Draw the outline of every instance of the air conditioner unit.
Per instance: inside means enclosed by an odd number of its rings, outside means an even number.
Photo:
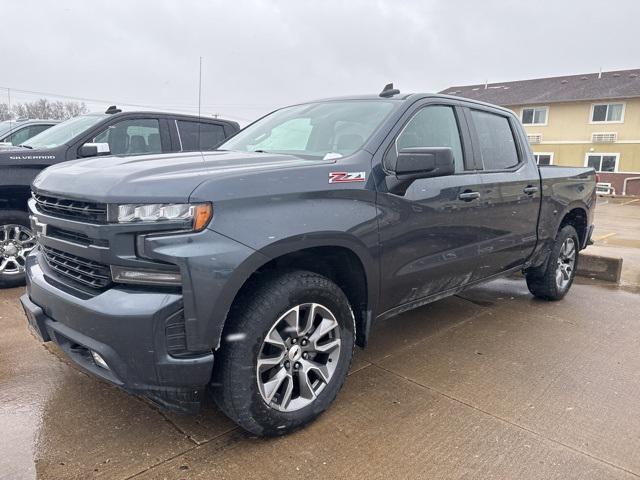
[[[611,183],[607,183],[601,182],[596,184],[596,194],[601,195],[615,195],[615,189],[612,185]]]
[[[615,143],[617,140],[617,132],[602,132],[598,133],[592,133],[592,143]]]
[[[542,134],[528,134],[527,137],[530,144],[538,144],[542,142]]]

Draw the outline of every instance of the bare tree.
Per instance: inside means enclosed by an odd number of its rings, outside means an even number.
[[[66,102],[59,101],[51,102],[44,98],[31,102],[26,102],[13,104],[10,110],[7,103],[0,103],[0,121],[4,120],[21,118],[38,119],[51,119],[64,120],[88,112],[85,102],[66,101]]]
[[[7,103],[0,103],[0,121],[10,120],[12,117],[9,107]]]

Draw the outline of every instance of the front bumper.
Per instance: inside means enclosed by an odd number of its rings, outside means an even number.
[[[214,360],[212,352],[181,358],[174,357],[168,354],[165,326],[168,319],[180,313],[184,307],[182,294],[122,287],[112,288],[94,297],[80,298],[61,289],[48,279],[39,262],[39,252],[27,258],[27,293],[21,300],[31,326],[43,341],[53,341],[78,365],[91,373],[132,393],[143,395],[166,408],[183,412],[197,412],[205,389],[211,378]],[[108,369],[99,366],[92,357],[91,351],[98,353],[107,363]]]

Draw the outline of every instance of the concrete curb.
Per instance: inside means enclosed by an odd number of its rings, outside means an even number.
[[[612,282],[619,283],[621,277],[623,258],[609,257],[591,254],[580,253],[578,268],[576,274],[582,276]]]

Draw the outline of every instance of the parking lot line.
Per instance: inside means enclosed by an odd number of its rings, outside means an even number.
[[[608,234],[596,237],[594,237],[594,241],[600,241],[611,237],[616,235],[618,234],[614,232]]]
[[[634,199],[623,203],[621,203],[621,206],[627,205],[633,203],[640,201],[640,199]]]

